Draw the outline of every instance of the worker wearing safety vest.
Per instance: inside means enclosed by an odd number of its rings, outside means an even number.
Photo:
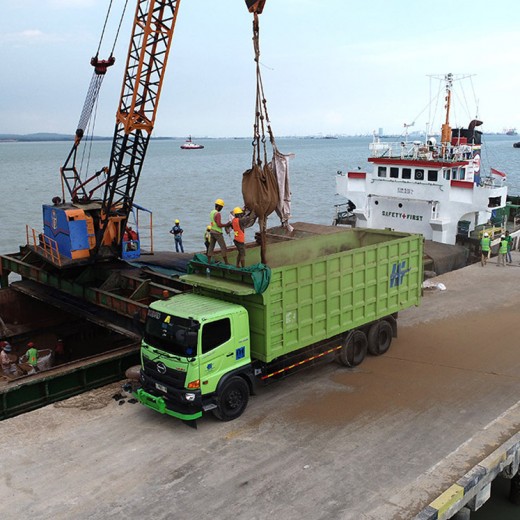
[[[26,353],[27,359],[27,363],[35,368],[37,368],[38,358],[38,352],[34,345],[35,344],[31,342],[26,345],[29,347]]]
[[[243,225],[241,220],[241,216],[244,212],[240,207],[236,207],[233,211],[234,218],[233,218],[231,223],[234,234],[234,243],[237,249],[238,254],[237,256],[236,267],[245,267],[245,234]]]
[[[209,247],[210,241],[210,237],[211,225],[208,225],[204,234],[204,243],[206,250],[206,255],[207,255]]]
[[[230,223],[222,223],[221,217],[221,213],[220,213],[224,206],[224,201],[218,198],[215,202],[215,209],[210,212],[210,220],[211,224],[210,237],[210,242],[207,254],[208,262],[209,264],[211,262],[211,258],[213,254],[215,244],[218,243],[225,263],[228,264],[227,249],[223,235],[223,230],[230,228]]]
[[[498,258],[497,266],[504,266],[505,268],[506,262],[506,256],[508,249],[508,242],[505,236],[506,235],[501,235],[501,242],[500,242]]]
[[[481,266],[485,266],[490,255],[491,238],[490,240],[489,235],[486,231],[482,238],[480,243],[481,251]]]

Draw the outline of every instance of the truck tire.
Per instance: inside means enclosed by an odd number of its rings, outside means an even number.
[[[366,356],[367,352],[367,337],[361,330],[354,330],[347,335],[343,343],[343,346],[339,352],[338,358],[341,364],[348,367],[355,367],[362,363]]]
[[[368,334],[368,351],[371,355],[378,356],[387,352],[390,347],[392,341],[393,335],[392,327],[389,322],[385,320],[381,320],[370,327]]]
[[[213,410],[213,413],[216,418],[222,421],[230,421],[236,419],[243,413],[247,406],[249,398],[249,385],[240,377],[232,377],[223,385],[218,398],[217,408]]]

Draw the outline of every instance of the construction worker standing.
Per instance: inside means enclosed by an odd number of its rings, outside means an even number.
[[[26,353],[27,359],[27,363],[32,366],[35,370],[37,370],[38,358],[38,352],[33,342],[29,342],[27,345],[28,349]]]
[[[512,263],[512,254],[511,254],[513,239],[510,235],[509,231],[505,231],[505,238],[508,244],[507,247],[506,262],[510,264]]]
[[[240,207],[236,207],[233,211],[234,218],[233,218],[231,223],[234,234],[234,243],[237,249],[238,254],[237,256],[236,267],[245,267],[245,236],[244,227],[242,223],[241,217],[244,212]]]
[[[183,229],[180,226],[180,222],[177,218],[174,225],[170,231],[170,233],[174,235],[174,239],[176,252],[180,252],[184,253],[183,245],[182,240]]]
[[[505,235],[501,235],[501,239],[499,249],[498,259],[497,266],[504,266],[505,268],[506,262],[506,257],[508,250],[508,242]]]
[[[210,263],[213,253],[215,244],[218,243],[225,263],[228,264],[227,249],[223,235],[223,230],[229,227],[231,223],[222,223],[221,211],[224,206],[224,201],[218,198],[215,202],[215,209],[210,212],[211,229],[210,234],[210,242],[207,255],[208,259],[208,263]]]
[[[206,250],[206,256],[208,253],[208,251],[210,243],[210,237],[211,225],[208,225],[205,231],[204,236],[204,243]]]
[[[481,253],[481,265],[484,266],[486,265],[490,255],[491,239],[489,238],[489,234],[485,231],[482,238],[480,243]]]

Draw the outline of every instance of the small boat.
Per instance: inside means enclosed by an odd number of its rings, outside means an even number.
[[[517,142],[513,144],[513,147],[516,148],[520,148],[520,142]]]
[[[186,140],[185,143],[180,146],[181,149],[187,149],[191,150],[196,149],[203,149],[204,147],[203,145],[192,142],[192,139],[190,135]]]
[[[452,128],[449,124],[450,106],[452,99],[452,84],[456,79],[451,73],[441,78],[445,84],[446,113],[439,143],[431,130],[422,141],[408,139],[407,133],[395,142],[382,142],[377,135],[369,148],[371,153],[368,160],[373,166],[373,171],[339,171],[336,177],[337,193],[346,198],[346,203],[337,205],[335,223],[361,227],[382,229],[389,228],[399,231],[423,234],[426,239],[446,244],[456,244],[460,234],[466,239],[475,235],[491,224],[499,226],[503,223],[507,197],[506,174],[494,168],[485,173],[481,171],[482,132],[477,129],[483,122],[473,119],[466,128]]]

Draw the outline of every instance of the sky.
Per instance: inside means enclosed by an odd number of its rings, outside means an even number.
[[[462,126],[477,116],[484,122],[483,131],[496,132],[520,126],[518,99],[520,92],[520,31],[517,0],[439,0],[432,2],[373,0],[268,0],[260,20],[261,65],[264,89],[274,136],[337,135],[370,134],[381,127],[384,133],[402,133],[405,124],[414,124],[414,130],[423,130],[432,114],[423,111],[430,98],[430,75],[459,74],[472,75],[469,89],[460,94],[470,108],[456,113]],[[74,133],[92,74],[90,59],[96,52],[110,0],[0,0],[0,133],[25,134],[39,132]],[[223,137],[252,135],[255,103],[255,69],[252,44],[252,17],[242,0],[181,0],[154,131],[156,137],[175,136]],[[95,135],[112,136],[136,0],[131,0],[115,51],[116,63],[106,75],[96,115]],[[119,15],[112,14],[99,57],[109,56]],[[119,13],[124,0],[114,0],[113,13]]]

